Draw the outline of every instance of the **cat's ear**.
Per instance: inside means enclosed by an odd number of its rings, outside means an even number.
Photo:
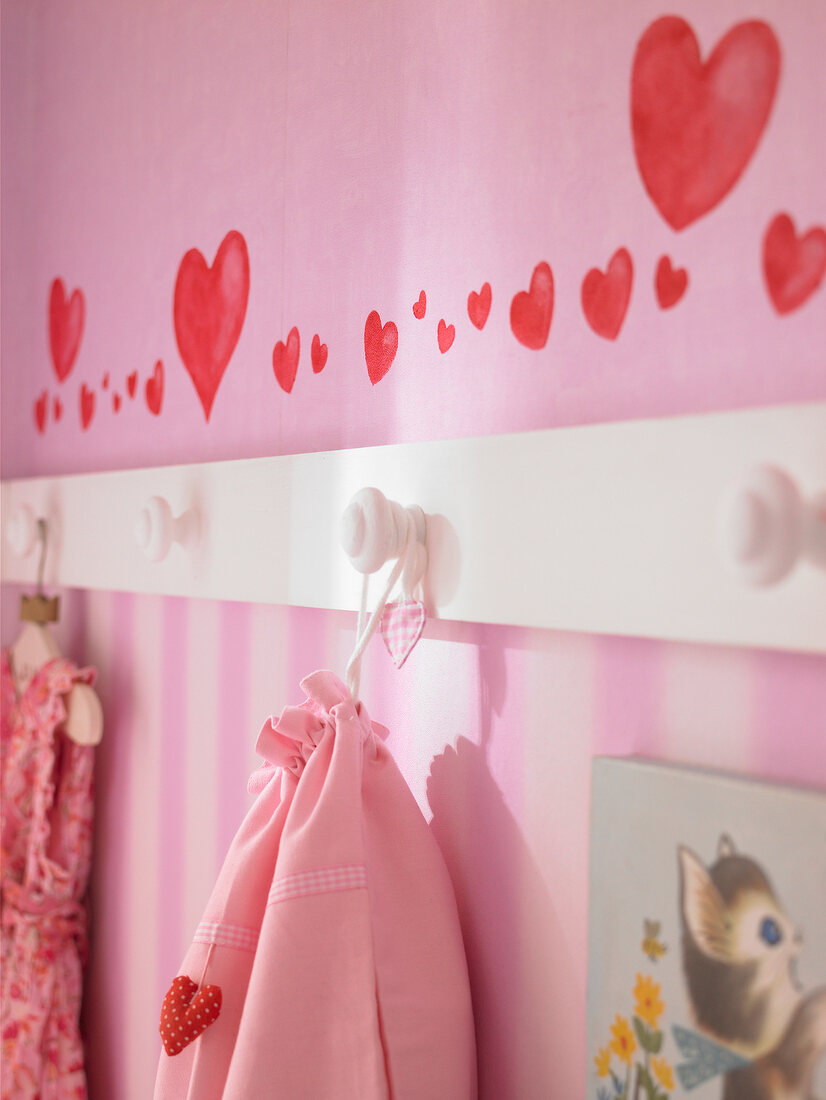
[[[724,833],[720,837],[718,844],[718,859],[736,855],[736,848],[733,841],[729,835]]]
[[[724,962],[731,957],[725,904],[719,892],[713,883],[704,864],[689,848],[679,846],[679,855],[681,882],[681,907],[686,926],[695,942],[703,953]]]

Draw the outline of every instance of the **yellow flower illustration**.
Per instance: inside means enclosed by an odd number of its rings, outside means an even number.
[[[633,992],[635,1000],[635,1013],[653,1028],[657,1028],[660,1016],[666,1007],[660,998],[660,985],[656,983],[648,976],[637,974],[637,981]]]
[[[617,1057],[630,1067],[632,1057],[637,1047],[636,1041],[627,1020],[617,1014],[611,1028],[613,1039],[609,1047]]]
[[[672,1068],[665,1058],[660,1058],[652,1057],[651,1064],[654,1075],[659,1083],[665,1089],[670,1090],[675,1087],[674,1076]]]
[[[611,1053],[610,1048],[606,1047],[601,1049],[594,1059],[597,1071],[599,1077],[605,1077],[609,1075],[610,1071],[610,1065]]]

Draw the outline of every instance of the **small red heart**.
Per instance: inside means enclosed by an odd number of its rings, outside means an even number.
[[[437,333],[438,343],[440,351],[443,354],[447,352],[453,344],[455,336],[455,326],[452,324],[447,326],[442,318],[438,324]]]
[[[59,381],[64,381],[73,367],[79,348],[84,325],[85,305],[83,294],[80,289],[75,289],[67,302],[65,295],[65,289],[61,279],[56,277],[51,286],[49,308],[49,330],[51,354],[55,372]]]
[[[300,352],[300,341],[299,330],[294,326],[288,335],[286,345],[281,341],[276,342],[273,352],[273,368],[276,379],[283,390],[289,394],[293,387],[297,372]]]
[[[688,282],[688,275],[684,268],[673,269],[670,257],[663,255],[660,259],[656,270],[655,285],[656,293],[659,304],[662,309],[669,309],[680,300],[686,290]]]
[[[94,392],[89,390],[84,382],[80,392],[80,410],[81,422],[83,430],[87,430],[93,418],[95,407],[95,396]]]
[[[554,306],[554,283],[551,268],[547,262],[540,262],[533,271],[529,291],[518,292],[514,297],[511,304],[510,319],[512,331],[517,340],[525,346],[535,350],[543,349],[548,337]]]
[[[207,1029],[219,1016],[222,1004],[222,991],[218,985],[206,985],[199,990],[195,982],[185,975],[179,975],[173,981],[163,1001],[159,1029],[165,1051],[171,1057],[178,1054]]]
[[[34,404],[34,414],[36,426],[39,433],[43,434],[45,432],[48,398],[47,391],[44,390],[36,400]]]
[[[63,407],[59,397],[55,396],[53,402],[53,417],[55,422],[59,422],[63,413]]]
[[[424,289],[422,288],[418,301],[412,305],[413,315],[418,319],[424,318],[426,311],[426,295]]]
[[[110,378],[108,370],[103,377],[102,383],[102,387],[104,390],[108,389]]]
[[[395,357],[398,346],[398,328],[391,320],[382,326],[379,313],[374,310],[368,315],[365,325],[364,339],[366,364],[370,381],[374,385],[386,375]]]
[[[581,292],[582,306],[587,322],[594,332],[609,340],[615,339],[620,331],[630,299],[633,275],[632,259],[627,249],[621,247],[612,257],[605,273],[596,268],[590,270],[583,281]]]
[[[126,381],[127,385],[127,389],[130,399],[134,398],[136,390],[138,377],[138,372],[133,370],[127,377]]]
[[[113,393],[112,397],[113,399],[113,408],[115,413],[118,413],[120,411],[121,403],[121,397],[119,393]]]
[[[777,214],[769,225],[764,237],[763,248],[763,268],[769,294],[776,310],[782,315],[792,311],[805,302],[821,283],[826,272],[826,230],[822,227],[814,227],[798,238],[792,219],[786,214]]]
[[[162,405],[164,390],[164,369],[162,360],[157,360],[152,375],[146,382],[145,387],[145,397],[147,406],[150,412],[156,415],[160,414]]]
[[[321,344],[318,334],[315,334],[312,341],[311,348],[311,356],[312,368],[314,373],[320,373],[326,364],[328,353],[328,349],[326,344]]]
[[[468,315],[473,325],[481,331],[484,327],[489,315],[492,299],[491,285],[487,281],[478,293],[471,291],[468,297],[467,304]]]

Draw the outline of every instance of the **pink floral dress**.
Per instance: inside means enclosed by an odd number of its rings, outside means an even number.
[[[8,650],[0,658],[0,766],[2,770],[2,910],[2,999],[0,1003],[0,1033],[3,1037],[0,1088],[3,1100],[64,1100],[87,1097],[79,1023],[86,944],[84,897],[89,875],[93,808],[93,747],[74,744],[61,729],[66,716],[63,697],[76,682],[93,683],[94,670],[77,668],[71,661],[58,657],[40,668],[21,694],[15,688]]]

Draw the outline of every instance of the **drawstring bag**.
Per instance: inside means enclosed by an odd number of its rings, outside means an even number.
[[[163,1043],[155,1090],[156,1100],[256,1100],[266,1098],[323,1100],[467,1100],[476,1096],[475,1042],[466,962],[451,882],[431,832],[384,742],[387,731],[369,718],[365,708],[333,673],[319,670],[301,682],[308,699],[264,724],[256,745],[265,765],[250,778],[250,790],[258,796],[234,839],[203,918],[162,1008],[160,1027]],[[373,630],[391,588],[390,583],[371,619]]]

